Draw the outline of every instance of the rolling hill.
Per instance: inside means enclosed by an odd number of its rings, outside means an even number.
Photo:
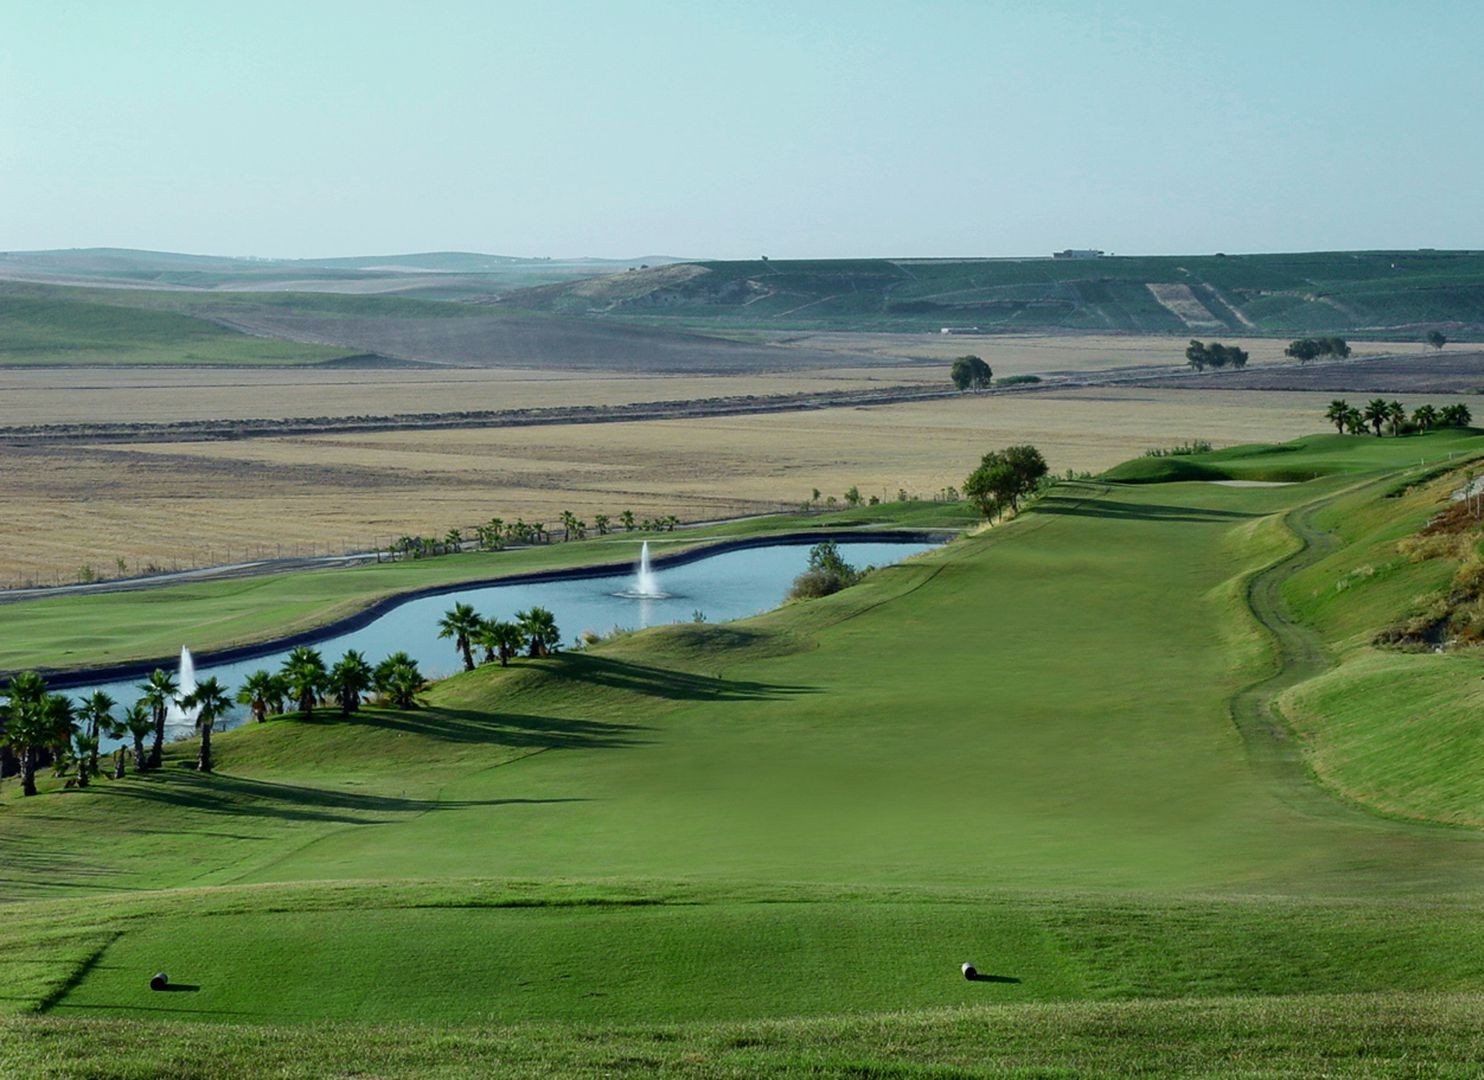
[[[1083,260],[1029,259],[903,259],[701,262],[628,272],[602,279],[552,284],[511,293],[502,303],[529,309],[730,326],[934,330],[950,326],[988,331],[1040,330],[1149,332],[1193,335],[1339,333],[1415,337],[1423,328],[1442,327],[1453,336],[1484,335],[1484,252],[1416,251],[1099,258]]]

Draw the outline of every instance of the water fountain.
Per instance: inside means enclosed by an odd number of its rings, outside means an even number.
[[[195,728],[198,711],[194,709],[183,709],[179,701],[197,689],[194,661],[188,647],[182,646],[177,676],[177,698],[168,706],[166,717],[167,726]]]
[[[648,544],[646,540],[642,545],[634,582],[630,587],[617,594],[624,597],[640,599],[665,599],[671,596],[660,587],[657,576],[652,568]]]

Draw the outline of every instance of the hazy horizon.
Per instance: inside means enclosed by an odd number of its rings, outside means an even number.
[[[6,157],[0,248],[11,251],[103,247],[269,258],[330,258],[445,251],[560,258],[1036,257],[1069,246],[1136,255],[1484,247],[1484,194],[1460,180],[1484,164],[1484,150],[1466,136],[1484,81],[1470,53],[1484,32],[1484,11],[1466,3],[1253,4],[1205,11],[1156,3],[930,4],[592,3],[568,0],[532,8],[459,2],[411,12],[389,4],[262,4],[239,10],[206,10],[180,3],[9,4],[0,10],[0,150]]]

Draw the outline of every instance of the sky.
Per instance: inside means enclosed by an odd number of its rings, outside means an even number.
[[[529,256],[770,258],[1042,255],[1070,245],[1133,254],[1484,246],[1484,141],[1477,138],[1484,95],[1484,3],[1429,0],[1099,2],[664,0],[172,2],[137,0],[0,0],[0,250],[116,246],[210,254],[305,257],[455,250]]]

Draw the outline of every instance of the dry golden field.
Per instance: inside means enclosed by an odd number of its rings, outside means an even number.
[[[388,369],[26,368],[0,369],[0,426],[257,418],[268,419],[453,412],[562,406],[607,405],[754,394],[763,395],[947,382],[946,368],[886,364],[876,367],[737,375],[645,375],[479,368],[392,368]]]
[[[498,516],[555,523],[564,508],[585,517],[624,510],[699,519],[796,505],[815,487],[836,496],[854,483],[864,493],[894,497],[899,488],[925,495],[961,481],[984,451],[1017,442],[1038,444],[1054,469],[1100,470],[1152,447],[1201,438],[1220,444],[1282,439],[1321,429],[1328,393],[1110,388],[963,398],[902,405],[689,420],[250,439],[235,441],[6,449],[0,487],[8,513],[0,519],[0,584],[76,580],[83,565],[109,577],[122,557],[130,574],[151,563],[164,568],[221,563],[266,554],[360,549],[405,533],[436,534]],[[1408,406],[1447,397],[1401,395]]]

